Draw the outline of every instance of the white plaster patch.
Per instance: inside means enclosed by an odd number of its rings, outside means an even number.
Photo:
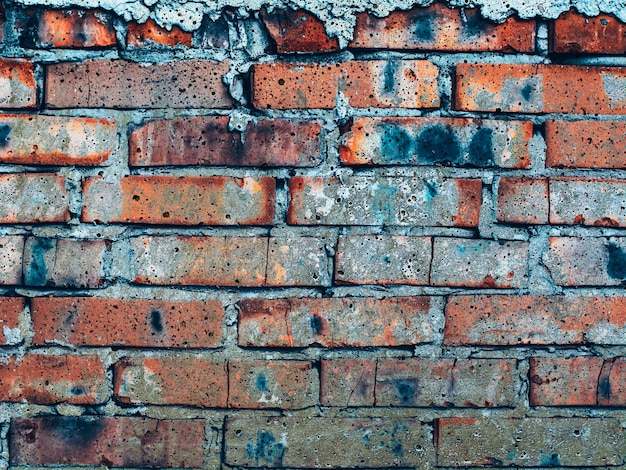
[[[6,340],[6,345],[15,345],[20,343],[21,339],[20,328],[11,328],[7,326],[3,326],[3,334]]]

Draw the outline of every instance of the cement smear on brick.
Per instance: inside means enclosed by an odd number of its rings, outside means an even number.
[[[357,13],[366,11],[383,17],[395,10],[405,10],[415,6],[426,6],[432,4],[434,0],[231,0],[209,0],[195,1],[173,0],[16,0],[23,5],[41,5],[51,7],[67,7],[74,6],[90,8],[102,8],[113,11],[128,21],[133,19],[143,23],[151,16],[161,25],[169,28],[173,25],[177,25],[188,31],[199,28],[204,14],[216,18],[226,7],[235,10],[240,17],[247,17],[264,7],[270,9],[283,8],[306,9],[320,18],[324,23],[329,34],[338,37],[343,46],[351,39]],[[516,15],[522,18],[555,18],[561,13],[574,7],[580,12],[590,16],[596,16],[602,12],[615,14],[619,19],[626,22],[626,0],[509,0],[505,2],[501,0],[447,0],[448,5],[456,7],[479,7],[484,17],[501,23],[509,16]]]

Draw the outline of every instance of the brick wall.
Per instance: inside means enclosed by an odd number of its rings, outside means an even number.
[[[572,11],[554,21],[509,19],[499,26],[483,20],[477,11],[452,9],[440,4],[379,17],[360,14],[349,46],[342,50],[317,19],[304,11],[263,11],[244,20],[227,11],[220,19],[206,19],[194,33],[126,22],[104,11],[25,8],[7,2],[1,9],[0,109],[0,467],[83,466],[93,467],[280,468],[623,467],[626,463],[626,120],[625,26],[609,15],[588,19]]]

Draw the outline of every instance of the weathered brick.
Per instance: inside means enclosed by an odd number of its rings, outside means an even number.
[[[118,108],[122,109],[145,108],[229,108],[233,102],[221,77],[228,71],[228,63],[197,60],[188,61],[182,60],[147,66],[143,64],[120,60],[91,60],[80,63],[60,63],[48,65],[46,69],[46,106],[53,108]]]
[[[97,417],[45,416],[34,418],[22,418],[12,419],[9,431],[9,452],[11,465],[75,465],[119,467],[201,468],[203,463],[203,450],[204,420],[173,420],[127,417]]]
[[[533,406],[626,406],[626,358],[620,357],[605,359],[598,357],[589,356],[570,358],[530,358],[530,401]]]
[[[4,30],[6,18],[5,7],[4,3],[0,3],[0,45],[3,43],[4,39]]]
[[[138,126],[131,126],[132,132],[130,139],[130,166],[220,165],[237,166],[315,166],[321,161],[321,122],[316,120],[265,119],[248,122],[244,133],[232,132],[228,129],[229,118],[225,116],[200,116],[167,120],[149,120]]]
[[[433,178],[429,179],[400,177],[365,177],[358,176],[338,178],[308,177],[292,177],[289,182],[291,198],[286,221],[291,224],[322,225],[405,225],[478,227],[481,202],[482,182],[478,179],[455,179]]]
[[[37,104],[37,88],[34,75],[34,66],[30,61],[19,59],[10,59],[2,58],[0,61],[0,109],[5,108],[34,108]]]
[[[445,315],[444,343],[448,345],[479,345],[558,344],[565,345],[588,344],[623,344],[626,332],[626,297],[559,296],[551,297],[523,295],[469,295],[450,297],[446,306]]]
[[[31,299],[31,315],[34,333],[33,344],[40,345],[51,343],[71,344],[75,346],[112,346],[166,348],[209,348],[221,345],[224,308],[220,302],[211,300],[195,301],[177,301],[83,297],[38,297]]]
[[[97,356],[76,355],[48,356],[36,354],[29,354],[21,358],[9,357],[6,363],[0,363],[0,400],[8,402],[22,402],[36,404],[51,404],[66,403],[78,405],[90,405],[102,403],[107,399],[108,392],[106,384],[106,375],[104,365]]]
[[[176,285],[254,286],[327,285],[329,281],[328,262],[323,240],[312,238],[225,237],[156,237],[147,236],[134,238],[131,243],[133,282],[145,284]]]
[[[413,418],[374,418],[366,419],[342,418],[298,417],[274,418],[231,418],[226,420],[225,441],[225,464],[238,467],[333,468],[378,468],[391,466],[406,467],[422,467],[434,461],[435,453],[431,435],[431,427]]]
[[[417,7],[407,11],[394,11],[382,18],[365,12],[358,15],[353,40],[348,47],[371,49],[407,49],[449,51],[472,51],[533,52],[535,40],[535,21],[519,21],[511,17],[501,24],[495,24],[483,18],[478,9],[452,9],[443,4],[435,4],[426,8]]]
[[[17,24],[20,46],[27,48],[103,48],[116,46],[116,38],[112,15],[101,10],[91,10],[73,9],[55,10],[34,8],[27,10],[22,18],[18,20]]]
[[[432,239],[428,237],[394,236],[376,236],[347,236],[339,238],[335,262],[335,279],[337,284],[394,284],[427,285],[429,281],[429,272],[432,254]]]
[[[576,224],[596,226],[621,227],[626,226],[626,180],[605,179],[571,178],[550,178],[550,224]]]
[[[392,346],[413,345],[434,341],[437,334],[436,324],[441,315],[440,306],[429,297],[392,297],[387,299],[361,298],[334,298],[245,299],[239,302],[239,344],[243,346],[266,347],[305,347],[315,344],[325,347],[343,347]]]
[[[65,178],[52,174],[23,174],[0,174],[0,223],[10,224],[23,223],[66,222],[70,219],[69,208],[69,196],[65,188]]]
[[[320,376],[321,388],[320,401],[323,406],[339,406],[343,407],[374,406],[375,402],[375,392],[377,359],[343,359],[322,360]]]
[[[117,362],[114,369],[114,395],[121,403],[164,405],[185,405],[201,407],[225,408],[227,404],[228,392],[228,381],[226,364],[211,359],[178,357],[144,358],[126,357]]]
[[[21,236],[5,236],[0,238],[0,285],[17,285],[21,284],[23,263],[23,256],[25,239]]]
[[[472,64],[458,63],[456,69],[456,92],[455,99],[456,109],[470,111],[539,113],[581,113],[624,114],[626,110],[626,96],[623,92],[626,82],[626,68],[531,64]]]
[[[342,136],[340,155],[342,163],[351,165],[439,165],[516,168],[526,168],[531,164],[528,146],[533,130],[532,123],[527,121],[507,121],[451,118],[395,117],[374,118],[370,117],[356,117]]]
[[[127,36],[127,45],[132,48],[141,48],[159,46],[165,46],[172,47],[179,46],[192,47],[193,34],[185,31],[177,26],[173,25],[170,31],[160,26],[152,19],[148,19],[145,23],[130,22],[128,25]]]
[[[148,176],[126,176],[118,183],[109,183],[100,177],[87,178],[83,184],[83,209],[81,219],[86,222],[97,222],[104,223],[117,222],[151,224],[198,225],[270,225],[274,217],[275,191],[276,182],[274,178],[236,178],[221,176],[208,177]]]
[[[408,358],[406,359],[379,359],[376,371],[376,386],[375,393],[377,406],[390,406],[411,407],[415,406],[476,407],[490,407],[513,406],[518,402],[516,395],[520,385],[519,380],[515,377],[516,363],[510,360],[460,359],[444,359],[430,360],[418,358]]]
[[[271,37],[276,45],[277,53],[318,52],[329,52],[339,50],[339,45],[336,38],[331,38],[327,35],[324,24],[317,17],[305,10],[275,10],[269,13],[265,10],[261,10],[261,17]]]
[[[580,168],[626,168],[626,121],[574,121],[546,120],[545,125],[546,157],[546,166],[553,167]]]
[[[572,9],[550,23],[550,51],[554,53],[617,54],[626,54],[626,30],[623,23],[612,15],[602,14],[592,17],[581,14]]]
[[[280,109],[299,108],[303,109],[314,108],[331,109],[335,107],[340,91],[350,106],[359,108],[372,107],[397,108],[435,108],[439,106],[437,83],[438,68],[432,62],[420,60],[394,60],[388,61],[370,60],[368,61],[352,61],[325,65],[314,63],[260,63],[254,65],[252,71],[253,106],[260,109],[269,108]]]
[[[626,280],[626,238],[615,237],[604,238],[551,237],[549,250],[543,257],[543,262],[550,272],[555,283],[561,286],[614,286],[623,285]]]
[[[232,408],[246,408],[261,409],[265,408],[298,409],[310,407],[319,404],[319,379],[317,370],[311,362],[304,361],[270,360],[238,360],[236,361],[229,361],[228,368],[229,391],[228,406]]]
[[[527,278],[528,242],[484,240],[440,237],[434,239],[432,265],[430,278],[432,285],[462,287],[505,288],[518,288],[522,286]]]
[[[25,307],[25,302],[24,298],[18,297],[0,297],[0,326],[2,327],[0,330],[0,346],[19,344],[22,340],[22,334],[19,326],[20,316]]]
[[[28,237],[24,249],[23,274],[24,284],[28,286],[46,286],[92,288],[101,286],[105,283],[104,266],[104,258],[107,247],[105,241],[97,240],[53,239]]]
[[[1,115],[0,120],[0,162],[16,164],[37,165],[65,165],[90,166],[104,164],[116,147],[118,140],[115,121],[103,119],[34,115]]]
[[[439,466],[450,467],[502,466],[541,467],[552,466],[591,466],[624,465],[623,450],[626,446],[626,432],[617,419],[577,418],[490,418],[481,419],[467,418],[441,418],[437,420],[437,462]]]
[[[530,178],[522,177],[508,178],[504,177],[499,179],[498,190],[497,213],[497,220],[503,222],[519,224],[548,224],[550,206],[548,182],[548,178]]]

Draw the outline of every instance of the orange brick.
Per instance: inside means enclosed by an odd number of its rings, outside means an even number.
[[[604,169],[615,168],[621,169],[626,168],[626,121],[574,121],[548,120],[545,123],[546,157],[546,165],[550,167],[581,168],[600,168]]]
[[[86,10],[78,9],[52,10],[30,9],[26,13],[24,18],[17,25],[21,31],[19,39],[21,47],[30,48],[103,48],[116,46],[116,37],[112,15],[101,10]]]
[[[125,358],[117,362],[114,369],[114,392],[116,399],[123,403],[163,405],[185,405],[210,408],[225,408],[227,404],[228,392],[228,381],[226,364],[202,358],[162,357],[158,358]]]
[[[36,106],[37,102],[37,88],[34,73],[34,66],[30,61],[19,59],[0,59],[0,93],[0,109],[9,108],[32,108]]]
[[[0,297],[0,345],[12,345],[20,343],[22,339],[22,334],[19,328],[19,317],[25,307],[25,299],[20,297]],[[0,244],[4,245],[4,243],[0,240]]]
[[[312,14],[304,10],[275,10],[270,13],[262,9],[261,17],[269,33],[276,45],[277,52],[282,53],[311,52],[329,52],[339,50],[339,45],[337,39],[328,37],[323,23]]]
[[[283,63],[263,63],[254,65],[252,73],[253,105],[260,109],[266,108],[283,109],[295,108],[306,109],[315,108],[330,109],[335,107],[339,92],[343,94],[352,107],[435,108],[439,106],[439,98],[437,88],[438,68],[430,62],[421,60],[402,60],[380,61],[352,61],[341,63],[323,65],[314,63],[301,64]]]
[[[611,15],[601,14],[592,18],[572,10],[564,13],[550,24],[550,51],[554,53],[615,54],[624,54],[626,50],[626,29],[623,23]]]
[[[140,48],[156,46],[170,46],[168,47],[180,46],[191,47],[193,35],[183,30],[177,26],[172,26],[171,31],[159,26],[153,19],[148,19],[145,23],[132,22],[128,24],[127,41],[127,46],[135,48]]]
[[[36,354],[29,354],[20,359],[13,357],[8,358],[8,362],[0,364],[0,400],[8,402],[22,402],[47,405],[62,403],[67,403],[77,405],[92,405],[102,403],[107,399],[108,391],[106,374],[104,366],[100,359],[96,356],[76,356],[72,355],[54,356],[47,356]]]
[[[353,40],[350,44],[350,48],[453,51],[487,52],[491,51],[514,52],[533,52],[535,48],[535,22],[518,20],[511,17],[501,24],[495,24],[483,18],[478,9],[454,9],[441,4],[435,4],[426,8],[417,7],[407,11],[394,11],[382,18],[365,12],[358,15]]]
[[[548,178],[527,178],[523,177],[511,178],[504,177],[499,179],[498,192],[497,220],[503,222],[518,224],[548,224],[549,204]]]
[[[86,178],[83,185],[83,205],[82,220],[86,222],[96,221],[101,223],[118,222],[152,224],[195,225],[270,225],[274,216],[275,190],[275,178],[236,178],[219,176],[211,177],[141,176],[126,176],[118,183],[106,183],[101,177]]]
[[[212,348],[221,344],[224,309],[220,302],[208,300],[200,301],[175,301],[132,299],[118,299],[87,297],[36,297],[31,300],[31,315],[34,333],[33,344],[41,346],[51,343],[70,344],[77,346],[115,346],[161,348]]]
[[[229,408],[241,408],[262,409],[266,408],[297,409],[305,408],[319,404],[319,379],[317,370],[310,361],[295,361],[239,360],[229,362],[228,367],[229,393],[228,404]]]
[[[115,122],[103,119],[34,115],[14,115],[0,115],[0,162],[7,163],[33,165],[65,165],[90,166],[104,164],[115,148],[118,140]]]
[[[539,113],[579,113],[622,114],[626,113],[626,97],[623,90],[626,85],[626,68],[618,67],[601,67],[529,64],[467,64],[459,63],[456,68],[457,85],[455,99],[456,109],[470,111]]]
[[[65,178],[52,174],[21,173],[23,174],[0,174],[0,223],[10,224],[23,223],[35,223],[66,222],[70,219],[69,208],[69,196],[65,188]]]
[[[522,295],[468,295],[450,297],[446,306],[445,315],[444,343],[448,345],[513,345],[530,344],[545,345],[610,344],[614,345],[625,344],[626,324],[626,297],[591,297],[557,296],[553,297]]]

